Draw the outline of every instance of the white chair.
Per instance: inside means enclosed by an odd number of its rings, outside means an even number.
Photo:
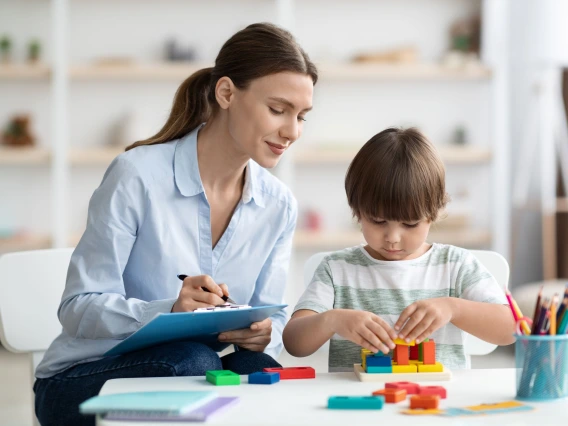
[[[492,251],[474,250],[469,251],[476,257],[495,278],[498,283],[505,291],[508,285],[510,271],[508,263],[504,257],[498,253]],[[475,355],[485,355],[494,351],[497,346],[486,342],[467,333],[464,345],[465,352],[468,356]],[[330,252],[321,252],[315,254],[308,259],[304,267],[304,281],[306,288],[310,282],[317,267],[326,255],[330,254]]]
[[[5,254],[0,257],[0,341],[5,348],[12,352],[29,354],[30,358],[32,385],[36,368],[50,344],[61,333],[61,325],[57,316],[57,312],[65,285],[67,272],[73,248],[30,251]],[[33,413],[34,424],[39,424]]]

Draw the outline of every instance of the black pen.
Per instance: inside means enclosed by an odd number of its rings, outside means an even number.
[[[236,302],[232,300],[232,299],[225,295],[224,294],[221,298],[226,302],[233,304],[236,304]],[[182,274],[176,276],[182,281],[189,276]],[[205,287],[201,287],[203,291],[209,292],[210,294],[210,290],[209,289]]]

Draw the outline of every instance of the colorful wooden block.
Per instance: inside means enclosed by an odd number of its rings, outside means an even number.
[[[217,386],[234,385],[240,385],[240,376],[237,374],[229,370],[211,370],[206,372],[206,380],[211,383]]]
[[[420,395],[438,395],[442,399],[446,399],[447,395],[447,392],[445,388],[441,386],[420,386],[418,393]]]
[[[405,365],[399,365],[393,364],[392,368],[392,372],[395,373],[416,373],[418,372],[417,365],[413,364]]]
[[[407,410],[403,410],[399,411],[403,414],[408,415],[442,415],[446,412],[444,410],[436,409],[408,409]]]
[[[280,377],[280,380],[295,379],[308,379],[315,378],[315,370],[311,367],[282,367],[278,368],[264,368],[262,371],[272,373],[279,373]]]
[[[328,409],[382,409],[384,402],[384,397],[380,396],[331,396],[328,400]]]
[[[398,338],[393,340],[394,344],[397,345],[410,346],[414,346],[416,345],[415,340],[409,341],[411,342],[406,342],[405,340]]]
[[[280,381],[280,374],[278,373],[256,372],[248,375],[248,384],[272,384],[276,383]]]
[[[392,366],[367,366],[366,371],[367,373],[372,374],[393,373]]]
[[[391,367],[392,365],[392,360],[389,356],[376,354],[377,355],[370,355],[366,357],[366,367]]]
[[[431,340],[423,342],[420,346],[422,347],[422,362],[426,365],[432,365],[436,363],[436,351],[435,342],[432,340]]]
[[[397,403],[406,399],[407,393],[405,389],[387,388],[381,389],[376,391],[371,394],[374,396],[383,395],[385,398],[386,403]]]
[[[414,360],[418,361],[419,355],[419,345],[414,345],[416,346],[410,346],[409,351],[409,359],[410,361]]]
[[[367,349],[363,348],[361,350],[361,364],[364,370],[366,367],[366,359],[368,355],[373,355],[373,352]]]
[[[400,345],[396,345],[394,352],[393,359],[393,361],[397,363],[396,364],[401,366],[404,365],[409,365],[409,350],[408,346]]]
[[[440,398],[439,395],[413,395],[410,399],[410,409],[437,409],[438,407]]]
[[[419,384],[411,382],[404,381],[401,381],[397,382],[391,382],[385,383],[385,388],[405,389],[408,395],[415,394],[417,394],[419,389]]]
[[[438,362],[436,362],[436,363],[432,365],[418,364],[418,373],[422,373],[443,372],[444,368],[442,364]]]

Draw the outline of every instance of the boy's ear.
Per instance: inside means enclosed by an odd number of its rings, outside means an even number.
[[[215,96],[217,101],[219,105],[222,109],[227,109],[234,98],[235,88],[234,84],[229,77],[224,76],[217,81],[215,89]]]

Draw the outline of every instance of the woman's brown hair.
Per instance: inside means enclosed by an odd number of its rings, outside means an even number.
[[[258,78],[281,72],[293,72],[309,75],[315,85],[318,78],[317,69],[303,50],[288,31],[268,23],[256,23],[249,26],[233,35],[222,47],[215,61],[215,67],[202,69],[189,76],[177,90],[170,115],[162,129],[155,135],[146,140],[138,141],[125,149],[129,150],[138,146],[164,143],[184,136],[209,119],[216,112],[215,86],[220,77],[229,77],[237,88],[242,90],[247,88],[250,82]]]
[[[349,205],[356,219],[366,218],[370,219],[379,218],[386,220],[405,222],[413,222],[425,219],[433,222],[438,218],[438,214],[446,205],[449,199],[445,189],[445,167],[435,148],[422,133],[415,128],[402,129],[389,128],[374,136],[362,147],[349,166],[345,180],[345,188]]]

